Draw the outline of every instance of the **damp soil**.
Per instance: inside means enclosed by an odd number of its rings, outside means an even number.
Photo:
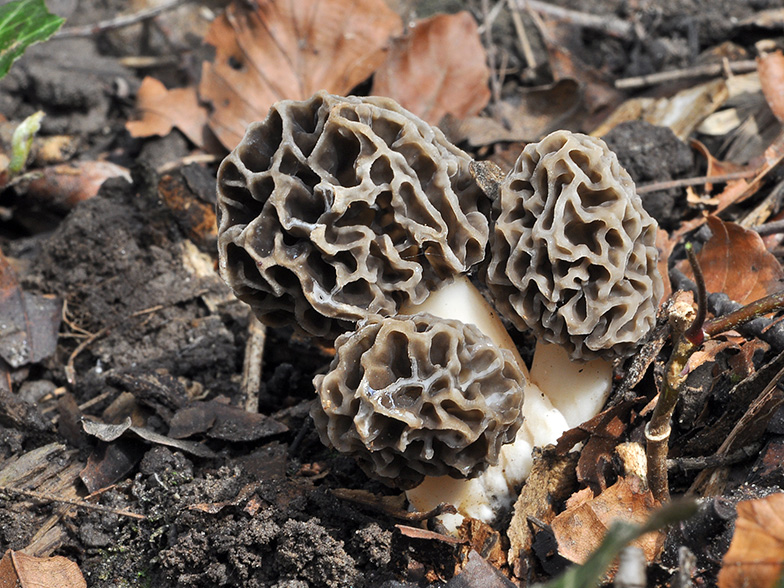
[[[107,180],[97,196],[74,207],[29,201],[11,189],[0,195],[0,206],[11,213],[0,222],[0,247],[14,261],[24,291],[65,301],[56,351],[39,363],[12,370],[0,413],[0,465],[36,450],[46,450],[46,475],[68,483],[81,498],[98,490],[101,509],[71,508],[22,495],[0,501],[0,551],[36,545],[40,554],[62,554],[76,561],[90,586],[337,588],[341,587],[482,586],[458,581],[459,546],[405,535],[397,525],[410,525],[396,492],[368,479],[352,462],[323,448],[307,414],[314,395],[311,378],[329,365],[330,349],[307,342],[288,329],[267,329],[257,419],[248,419],[226,409],[245,405],[241,382],[250,318],[247,308],[233,298],[216,275],[214,242],[161,197],[159,165],[187,156],[190,146],[176,131],[164,138],[132,141],[123,127],[132,114],[134,93],[146,71],[121,65],[125,56],[179,52],[182,62],[154,72],[175,87],[194,73],[201,49],[192,38],[168,46],[163,30],[139,26],[86,39],[55,40],[32,48],[0,84],[0,113],[16,121],[42,108],[47,114],[40,133],[76,136],[76,159],[108,158],[131,169],[131,180]],[[750,44],[731,23],[779,3],[775,0],[638,2],[597,0],[557,3],[587,12],[629,19],[648,31],[645,41],[633,44],[587,32],[574,40],[595,66],[618,78],[689,65],[700,51],[727,41]],[[614,130],[607,139],[637,181],[667,181],[695,172],[689,149],[667,130],[637,123]],[[701,562],[718,562],[727,547],[734,517],[733,502],[750,494],[761,494],[780,480],[761,479],[760,487],[703,505],[700,517],[671,537],[665,561],[655,574],[668,579],[680,544],[691,545]],[[182,433],[173,445],[127,431],[120,437],[103,441],[85,434],[78,419],[93,416],[107,422],[130,422],[141,430],[166,436],[176,423]],[[209,208],[214,204],[215,164],[198,164],[171,173],[191,198]],[[107,0],[73,0],[51,5],[69,16],[69,26],[113,17],[126,3]],[[677,226],[680,216],[672,192],[647,194],[645,205],[667,229]],[[454,2],[427,3],[427,10],[481,5]],[[48,545],[40,533],[48,523],[60,529]],[[536,577],[548,578],[545,556]]]

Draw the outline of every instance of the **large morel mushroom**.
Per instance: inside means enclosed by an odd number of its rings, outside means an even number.
[[[312,336],[333,338],[367,316],[395,314],[402,303],[423,301],[437,282],[446,277],[464,273],[484,258],[489,231],[487,215],[490,205],[469,172],[470,157],[445,139],[444,134],[385,97],[340,97],[321,92],[306,101],[282,101],[273,106],[264,122],[250,124],[242,141],[221,165],[218,174],[219,253],[221,274],[239,298],[249,304],[262,322],[275,327],[293,323]]]

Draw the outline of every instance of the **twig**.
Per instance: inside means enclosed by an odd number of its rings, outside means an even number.
[[[162,175],[181,167],[196,163],[213,163],[218,161],[223,157],[218,155],[210,154],[198,153],[183,157],[183,158],[165,163],[156,169],[157,174]]]
[[[85,339],[76,347],[70,355],[65,367],[66,380],[70,386],[74,386],[76,382],[76,377],[74,365],[76,357],[93,342],[107,333],[110,329],[106,328],[102,328]]]
[[[657,191],[709,183],[721,183],[739,179],[743,179],[755,177],[759,170],[747,170],[720,175],[710,176],[700,176],[645,184],[637,187],[637,194],[643,194]]]
[[[754,319],[759,318],[773,311],[781,309],[784,304],[784,291],[780,291],[756,301],[726,315],[715,318],[706,322],[704,326],[704,331],[707,336],[713,336],[719,333],[733,329]]]
[[[513,22],[521,47],[526,64],[530,69],[535,69],[538,65],[535,54],[531,46],[524,23],[521,17],[519,5],[513,0],[507,0]]]
[[[80,353],[97,339],[103,336],[110,331],[110,327],[105,327],[92,334],[78,345],[70,355],[65,367],[66,379],[70,386],[74,386],[76,381],[76,377],[74,365],[75,359]],[[127,318],[132,318],[155,312],[165,307],[162,305],[157,305],[149,308],[140,310],[130,314]]]
[[[82,500],[59,498],[50,494],[27,490],[18,489],[5,486],[0,486],[0,492],[6,492],[11,494],[15,494],[41,501],[58,503],[73,506],[84,508],[110,514],[141,520],[148,518],[144,515],[125,510],[112,508],[100,505],[93,504]]]
[[[118,59],[119,63],[125,67],[132,69],[143,69],[156,67],[173,66],[177,65],[180,61],[179,57],[175,55],[165,55],[163,56],[126,56]]]
[[[722,76],[727,70],[733,74],[748,73],[756,70],[757,65],[755,60],[740,60],[732,62],[708,64],[675,70],[671,70],[640,76],[618,79],[614,84],[617,89],[637,89],[647,86],[696,77],[713,76]]]
[[[680,471],[700,470],[732,465],[746,460],[756,455],[759,451],[762,444],[758,442],[726,455],[722,454],[716,454],[708,456],[676,458],[667,460],[667,464],[669,472]]]
[[[765,236],[784,232],[784,220],[780,220],[776,221],[772,221],[764,224],[751,227],[751,229],[758,233],[761,236]]]
[[[174,9],[192,0],[171,0],[159,6],[140,11],[129,15],[123,15],[110,19],[89,25],[63,28],[51,37],[57,39],[81,37],[89,37],[101,32],[121,28],[154,18],[163,13]]]
[[[703,293],[698,299],[699,307],[695,319],[687,330],[680,336],[675,344],[671,357],[667,363],[662,381],[662,388],[650,419],[645,428],[646,452],[649,486],[654,498],[660,502],[666,502],[670,498],[667,462],[672,416],[678,401],[680,389],[688,374],[686,367],[689,359],[698,347],[685,334],[690,331],[702,330],[705,315],[706,289],[701,269],[694,253],[687,247],[688,256],[697,284],[698,291]]]
[[[258,412],[259,404],[259,390],[261,385],[263,352],[266,338],[266,328],[255,316],[251,316],[248,328],[248,338],[245,350],[241,388],[244,399],[244,407],[246,411],[254,413]]]
[[[611,36],[629,40],[633,39],[635,35],[634,26],[629,22],[607,14],[603,15],[597,15],[566,9],[548,2],[537,0],[514,0],[522,10],[529,9],[559,20],[568,22],[580,27],[600,31]]]
[[[482,8],[484,24],[484,34],[489,68],[491,73],[490,78],[490,84],[493,100],[493,102],[499,102],[501,93],[501,86],[498,74],[497,59],[497,51],[492,39],[492,21],[490,15],[489,0],[482,0]]]

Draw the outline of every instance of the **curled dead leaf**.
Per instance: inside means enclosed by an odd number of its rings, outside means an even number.
[[[15,551],[8,549],[0,562],[0,586],[12,586],[44,588],[86,588],[87,584],[77,564],[63,556],[43,557],[35,557],[19,551]]]
[[[477,114],[486,106],[490,97],[488,82],[490,73],[476,23],[470,13],[464,11],[454,14],[440,14],[418,22],[412,28],[409,34],[394,43],[387,59],[375,74],[371,94],[392,97],[410,111],[432,124],[437,124],[447,112],[458,119]]]

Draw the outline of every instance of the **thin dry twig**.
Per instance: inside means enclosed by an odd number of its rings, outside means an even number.
[[[634,38],[635,34],[634,24],[610,15],[596,15],[568,9],[546,2],[538,0],[514,0],[522,10],[531,10],[559,20],[567,22],[583,28],[600,31],[611,36],[629,40]]]
[[[490,85],[493,102],[497,102],[500,100],[501,86],[497,61],[497,49],[492,40],[492,25],[494,18],[489,7],[489,0],[482,0],[482,8],[484,24],[483,29],[487,54],[488,65],[490,70]]]
[[[53,35],[52,39],[58,39],[82,37],[89,37],[98,33],[125,27],[154,18],[163,13],[174,9],[192,0],[170,0],[159,6],[139,11],[133,14],[127,15],[123,15],[110,19],[89,25],[74,27],[67,27],[62,29]]]
[[[774,234],[778,234],[784,232],[784,220],[780,220],[776,221],[772,221],[764,224],[751,227],[751,229],[758,233],[761,236],[765,236]]]
[[[196,163],[214,163],[222,159],[222,156],[212,154],[198,153],[183,157],[179,159],[165,163],[156,169],[156,173],[163,175],[181,167]]]
[[[680,69],[664,71],[640,76],[618,79],[614,84],[617,89],[637,89],[648,86],[697,77],[713,77],[727,75],[727,72],[734,74],[748,73],[756,70],[757,65],[755,60],[740,60],[738,61],[709,64]]]
[[[255,316],[251,316],[248,328],[248,338],[245,350],[241,388],[243,394],[245,410],[253,413],[258,412],[259,404],[259,391],[261,387],[263,355],[266,338],[266,327]]]
[[[642,185],[637,187],[637,193],[642,194],[649,193],[661,190],[665,190],[709,183],[722,183],[735,180],[751,178],[755,177],[759,171],[758,169],[753,169],[712,176],[699,176],[666,181],[656,182]]]
[[[538,66],[537,60],[526,31],[525,25],[522,19],[519,6],[514,0],[508,0],[508,4],[513,23],[515,28],[526,63],[529,68],[534,69]]]
[[[60,498],[51,494],[13,488],[5,486],[0,486],[0,492],[5,492],[22,496],[36,500],[47,502],[51,502],[93,510],[108,514],[112,514],[140,520],[144,520],[148,517],[144,515],[121,509],[116,509],[80,500]]]
[[[692,457],[672,458],[667,460],[667,467],[670,472],[697,470],[727,466],[742,462],[752,457],[757,456],[763,444],[759,442],[742,448],[734,452],[727,454],[718,454],[706,456]]]

